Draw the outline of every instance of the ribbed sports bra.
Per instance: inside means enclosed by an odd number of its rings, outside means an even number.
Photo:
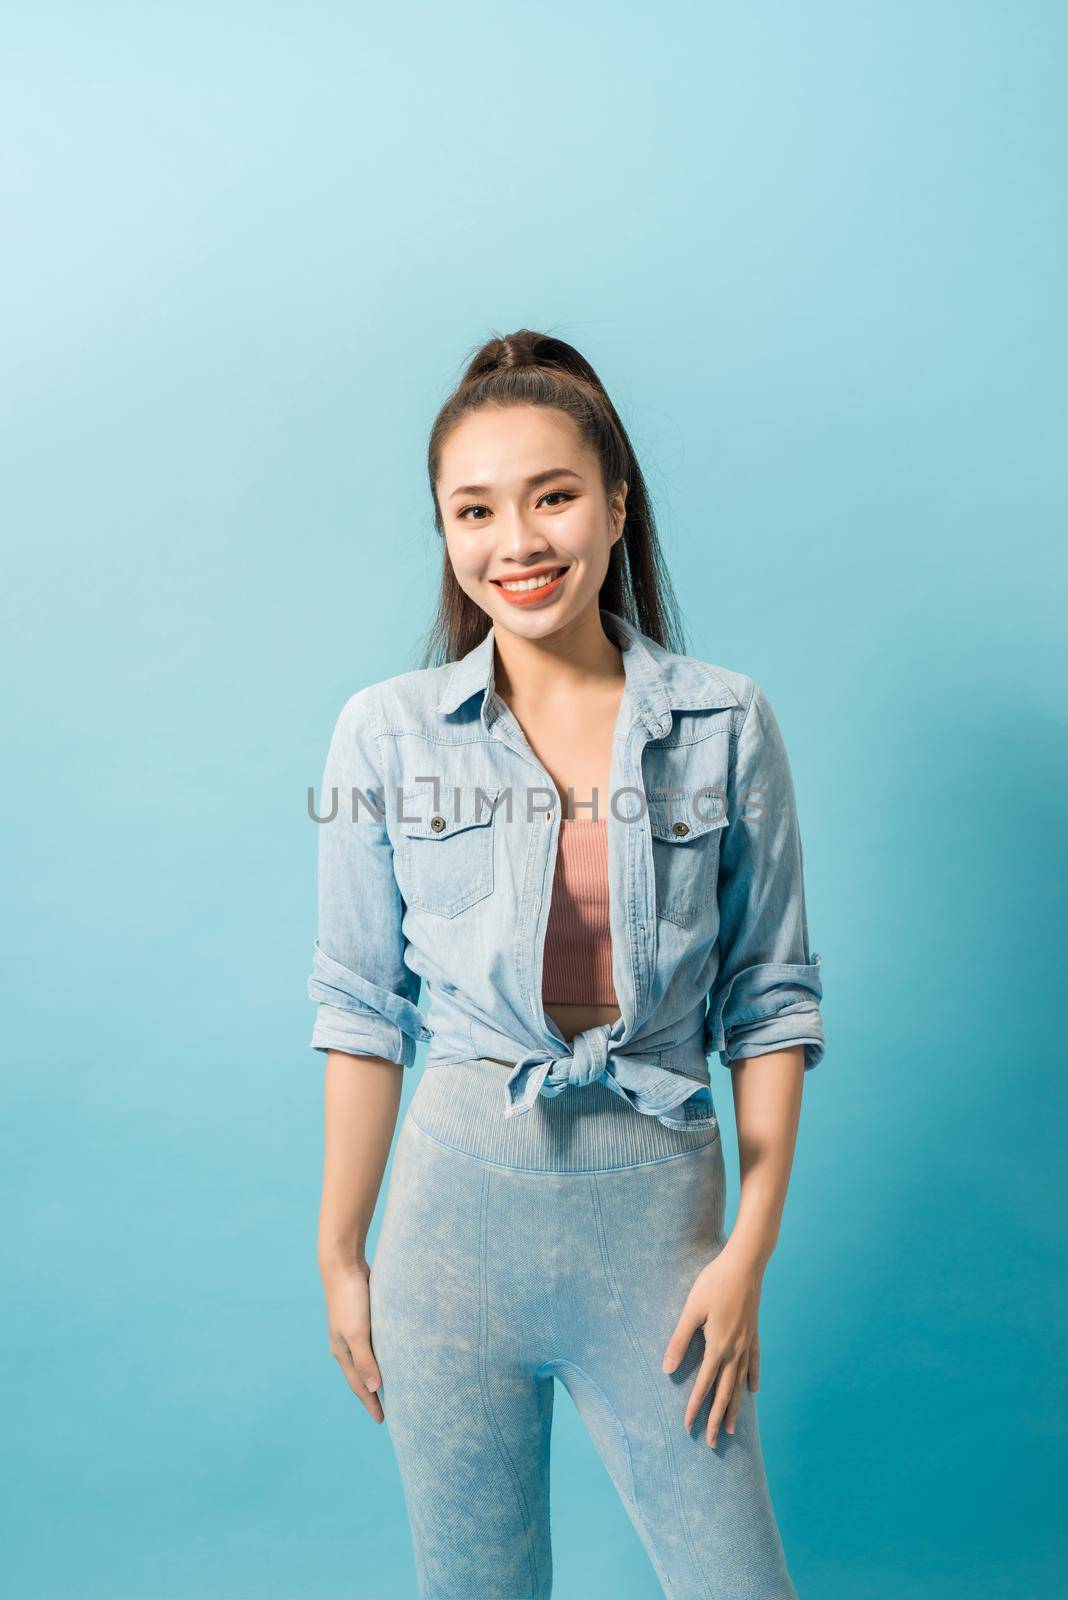
[[[576,818],[561,820],[557,858],[546,935],[542,991],[543,1003],[617,1005],[612,969],[612,947],[610,931],[606,819]]]

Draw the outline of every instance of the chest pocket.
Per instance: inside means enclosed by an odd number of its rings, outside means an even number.
[[[443,783],[439,804],[435,807],[433,789],[425,786],[404,791],[394,850],[394,865],[399,887],[408,905],[447,918],[455,917],[490,895],[494,886],[494,814],[491,807],[501,792],[499,786],[461,786],[459,792]]]
[[[717,892],[719,851],[722,832],[728,821],[722,793],[701,794],[693,806],[649,799],[657,915],[685,929],[711,920]]]

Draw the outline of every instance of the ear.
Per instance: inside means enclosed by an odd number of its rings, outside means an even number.
[[[626,480],[621,480],[619,485],[613,497],[613,513],[619,519],[613,535],[612,543],[616,543],[621,536],[625,525],[626,515],[625,503],[629,486]]]

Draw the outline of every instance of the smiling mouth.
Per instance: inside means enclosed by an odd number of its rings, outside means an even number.
[[[548,587],[568,569],[566,564],[544,569],[536,574],[528,576],[504,579],[493,579],[489,580],[505,592],[517,594],[536,593],[541,589]]]

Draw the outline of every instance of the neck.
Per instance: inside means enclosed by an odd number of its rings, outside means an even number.
[[[544,639],[527,639],[495,623],[494,689],[509,706],[515,700],[537,703],[541,709],[551,710],[554,705],[562,706],[579,691],[608,686],[625,681],[621,649],[606,635],[598,606],[593,604],[577,617]]]

